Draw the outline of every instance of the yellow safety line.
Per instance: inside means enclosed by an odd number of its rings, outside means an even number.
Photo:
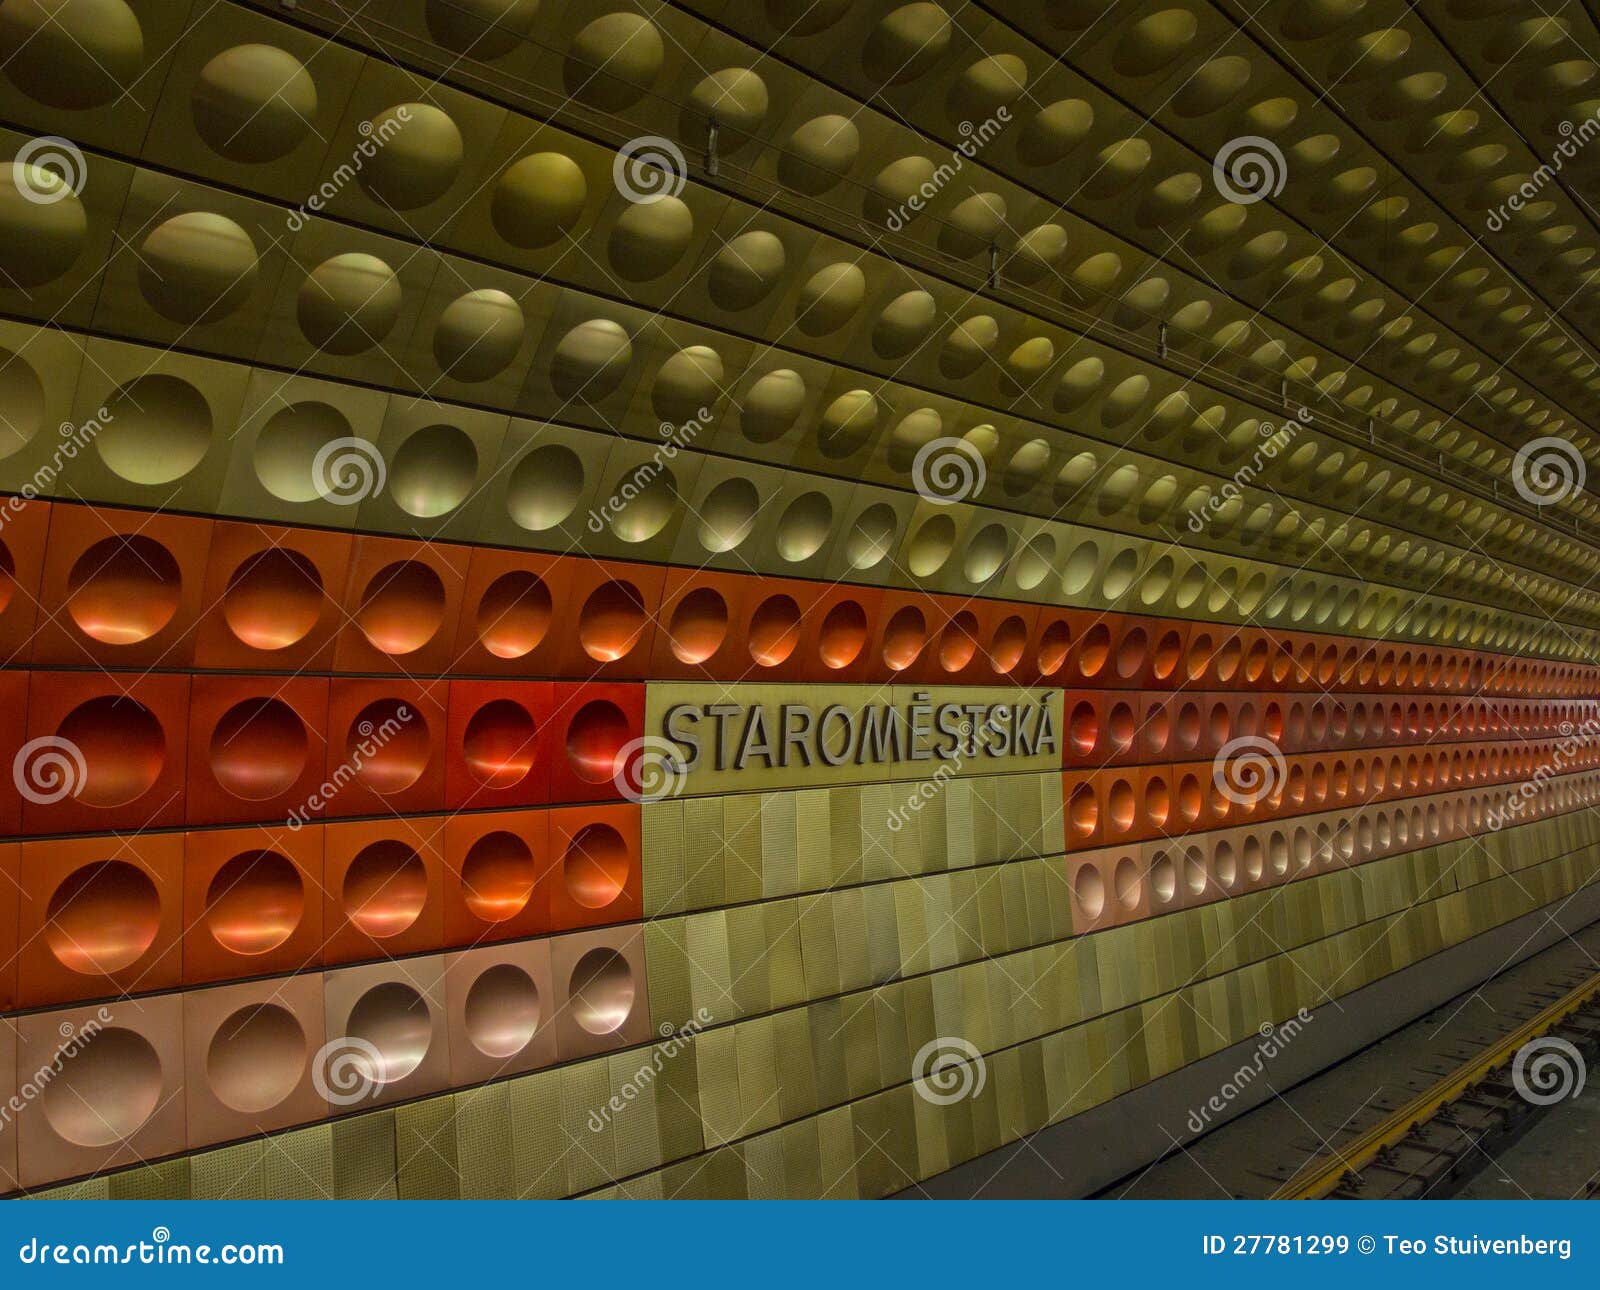
[[[1595,974],[1515,1031],[1418,1095],[1345,1148],[1337,1149],[1310,1175],[1294,1177],[1271,1195],[1270,1199],[1312,1199],[1322,1197],[1335,1188],[1346,1173],[1362,1169],[1384,1149],[1400,1142],[1415,1126],[1432,1118],[1445,1106],[1457,1099],[1468,1087],[1511,1058],[1526,1042],[1543,1034],[1584,1003],[1600,989],[1600,973]]]

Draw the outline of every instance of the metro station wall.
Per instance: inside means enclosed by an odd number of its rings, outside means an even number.
[[[0,758],[33,779],[0,799],[0,1095],[0,1188],[33,1194],[152,1196],[887,1195],[1576,891],[1600,867],[1596,555],[1565,522],[1600,514],[1580,495],[1545,521],[1427,473],[1417,453],[1504,469],[1507,426],[1553,434],[1562,410],[1507,381],[1470,400],[1486,337],[1377,330],[1261,205],[1244,220],[1159,183],[1106,100],[1079,123],[1077,71],[1051,66],[1042,102],[896,243],[870,239],[954,114],[1024,107],[995,69],[935,40],[893,88],[882,73],[936,6],[819,5],[777,58],[756,55],[762,7],[685,4],[645,16],[568,3],[502,5],[494,28],[452,3],[410,0],[330,36],[331,6],[76,0],[1,4],[0,135],[12,157],[43,132],[81,144],[83,174],[49,203],[29,200],[27,165],[0,171]],[[1047,707],[1055,743],[1005,758],[696,770],[655,801],[631,759],[679,701],[906,707],[919,697]],[[671,128],[698,158],[711,105],[738,183],[700,174],[657,203],[628,201],[593,111],[653,132],[668,88],[696,106]],[[1118,19],[1103,39],[1122,89],[1165,75],[1164,49]],[[936,441],[956,442],[974,478],[959,499],[927,495],[916,461]],[[965,1043],[970,1098],[931,1097],[925,1051]],[[998,202],[1009,231],[1003,284],[968,285]],[[1190,229],[1199,273],[1151,260],[1141,244],[1165,226]],[[970,35],[1026,68],[1037,47],[978,9]],[[1267,792],[1229,793],[1242,741],[1277,758]],[[1162,316],[1198,378],[1133,343]],[[1331,433],[1327,408],[1369,423],[1366,447]],[[1306,417],[1274,390],[1290,376],[1320,391]],[[1278,294],[1304,314],[1305,336],[1283,329]],[[553,120],[526,86],[561,88]],[[1048,196],[1070,171],[1078,213]]]

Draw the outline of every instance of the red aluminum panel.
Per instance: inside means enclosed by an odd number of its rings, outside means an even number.
[[[444,944],[444,889],[443,820],[438,818],[390,818],[381,820],[331,823],[324,826],[324,961],[329,964],[439,950]]]
[[[326,769],[323,789],[307,803],[306,814],[320,810],[328,818],[373,814],[401,814],[443,810],[445,801],[446,771],[445,758],[447,682],[421,682],[408,679],[360,679],[335,677],[330,688]]]
[[[548,885],[553,929],[564,930],[638,920],[642,917],[642,886],[641,809],[635,802],[614,805],[561,808],[549,812],[551,880]]]
[[[564,616],[570,612],[574,569],[582,561],[538,553],[476,548],[472,551],[454,650],[455,671],[520,677],[557,675],[564,640]]]
[[[323,825],[314,824],[296,829],[285,827],[209,830],[186,834],[184,851],[185,923],[182,978],[189,984],[301,970],[321,964],[323,941]]]
[[[345,621],[342,607],[355,538],[346,533],[217,520],[213,530],[204,585],[203,612],[196,639],[195,664],[203,669],[325,671],[333,666],[335,636]]]
[[[432,675],[452,670],[470,548],[395,538],[364,536],[356,539],[350,562],[350,575],[342,600],[346,620],[335,645],[335,668],[345,672],[403,672],[411,676]]]
[[[629,769],[628,748],[643,736],[645,686],[636,684],[594,684],[556,683],[553,701],[550,801],[558,803],[623,799],[626,790],[638,788],[626,782]]]
[[[183,918],[183,836],[179,834],[140,834],[23,843],[20,858],[18,996],[23,1007],[171,988],[180,983]]]
[[[329,681],[319,677],[196,675],[190,689],[186,820],[193,825],[315,817],[319,812],[308,805],[319,795],[327,764],[326,739]]]
[[[449,683],[446,749],[446,808],[452,811],[508,808],[541,804],[549,799],[549,773],[553,750],[551,724],[554,688],[550,682],[482,681],[453,680]]]
[[[189,675],[33,672],[30,676],[28,711],[29,754],[25,778],[30,787],[24,792],[23,827],[28,834],[179,827],[184,821]]]
[[[18,665],[30,659],[35,625],[39,615],[41,579],[46,557],[51,504],[40,501],[26,501],[20,498],[0,498],[0,665]]]
[[[213,523],[210,519],[60,504],[52,509],[46,558],[40,581],[40,603],[51,611],[38,619],[32,655],[35,664],[129,668],[183,668],[193,663],[194,631],[201,610],[205,567]]]
[[[552,876],[549,836],[549,810],[525,810],[455,815],[445,823],[445,944],[459,946],[531,936],[551,930],[548,887]]]

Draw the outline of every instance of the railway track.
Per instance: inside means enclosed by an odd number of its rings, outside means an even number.
[[[1554,1104],[1530,1099],[1527,1071],[1536,1059],[1532,1052],[1562,1053],[1545,1042],[1558,1039],[1580,1057],[1585,1071],[1600,1052],[1600,973],[1590,974],[1536,1015],[1465,1062],[1351,1142],[1309,1162],[1273,1193],[1273,1199],[1414,1199],[1447,1197],[1494,1160]]]
[[[1293,1087],[1280,1089],[1273,1099],[1175,1150],[1151,1168],[1100,1193],[1107,1197],[1180,1198],[1447,1198],[1503,1159],[1545,1118],[1568,1115],[1573,1103],[1563,1098],[1541,1106],[1518,1089],[1517,1055],[1527,1049],[1522,1080],[1537,1085],[1544,1064],[1537,1060],[1541,1042],[1576,1072],[1591,1073],[1600,1061],[1600,927],[1597,922]],[[1563,1198],[1600,1193],[1600,1147],[1558,1132],[1552,1140],[1558,1153],[1592,1153],[1595,1159],[1570,1161],[1576,1180],[1550,1184]],[[1589,1081],[1600,1092],[1600,1074]]]

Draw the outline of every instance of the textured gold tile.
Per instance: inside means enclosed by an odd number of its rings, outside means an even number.
[[[197,1155],[191,1159],[190,1185],[192,1198],[198,1200],[241,1200],[264,1199],[266,1195],[262,1177],[263,1141],[256,1140],[237,1144]]]
[[[397,1167],[394,1114],[392,1110],[383,1110],[337,1121],[332,1125],[335,1193],[339,1199],[392,1199],[396,1197]]]
[[[741,1014],[733,989],[733,977],[727,930],[727,915],[723,910],[686,916],[685,942],[688,959],[692,1004],[695,1011],[704,1009],[714,1017],[730,1021]],[[682,1019],[669,1019],[680,1025]]]
[[[607,1060],[611,1100],[600,1114],[611,1119],[617,1174],[624,1177],[653,1169],[662,1163],[655,1083],[659,1067],[663,1062],[660,1046],[611,1055]]]
[[[607,1058],[602,1057],[559,1069],[559,1126],[562,1136],[561,1151],[568,1193],[588,1190],[613,1181],[618,1175],[614,1146],[615,1130],[609,1118],[595,1126],[594,1117],[609,1103],[611,1088]]]
[[[724,890],[722,903],[731,904],[761,900],[763,892],[763,860],[762,795],[751,793],[723,798],[723,832]]]
[[[266,1138],[262,1165],[263,1186],[268,1198],[286,1200],[322,1200],[335,1198],[336,1189],[333,1153],[334,1137],[331,1124],[320,1124]]]
[[[775,1029],[771,1017],[762,1017],[736,1027],[735,1057],[737,1064],[741,1118],[737,1131],[739,1136],[765,1130],[781,1122],[782,1110],[778,1076]]]
[[[463,1199],[514,1199],[514,1159],[512,1137],[506,1130],[510,1117],[510,1086],[508,1082],[497,1082],[455,1094],[455,1131],[460,1194]]]
[[[686,800],[682,801],[687,892],[685,909],[707,909],[727,903],[726,890],[727,859],[724,842],[724,806],[722,798]]]
[[[403,1105],[395,1109],[396,1146],[398,1165],[398,1186],[400,1199],[455,1199],[461,1196],[456,1142],[454,1097],[445,1096]]]
[[[695,1039],[698,1076],[699,1102],[705,1140],[708,1148],[719,1146],[738,1138],[744,1118],[740,1097],[737,1026],[710,1030]]]
[[[646,922],[644,929],[647,983],[653,1030],[659,1034],[663,1026],[680,1026],[694,1011],[696,1006],[694,983],[695,978],[688,941],[688,918],[668,918]]]
[[[797,796],[794,792],[761,794],[761,816],[762,896],[768,899],[795,894],[800,889],[799,874]]]
[[[643,886],[643,912],[647,918],[669,913],[681,912],[689,907],[689,859],[685,825],[685,803],[677,798],[658,801],[641,806],[641,835]]]
[[[731,974],[730,989],[740,1015],[754,1015],[768,1011],[772,1006],[769,980],[766,905],[756,904],[728,910],[725,915],[728,961]]]
[[[850,888],[832,893],[831,899],[834,929],[834,941],[837,953],[839,988],[844,991],[863,990],[872,984],[869,949],[866,925],[866,903],[862,888]]]

